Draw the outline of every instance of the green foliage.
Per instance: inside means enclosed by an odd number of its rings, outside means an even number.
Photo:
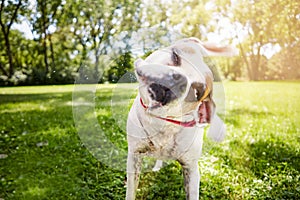
[[[233,10],[232,21],[236,23],[239,22],[247,33],[246,38],[239,45],[240,52],[247,70],[249,79],[254,80],[281,79],[296,79],[300,76],[295,65],[299,66],[298,56],[292,58],[285,54],[285,51],[288,50],[290,54],[294,54],[296,49],[293,49],[294,46],[299,46],[299,43],[295,37],[299,31],[300,23],[299,17],[300,9],[300,3],[292,0],[286,1],[277,0],[265,1],[257,1],[253,2],[245,0],[237,2],[236,5],[230,6]],[[272,61],[268,62],[267,55],[265,51],[268,47],[275,47],[276,45],[281,47],[281,49],[287,49],[272,53],[277,53],[277,57],[281,57],[280,66]],[[291,74],[289,73],[291,66],[296,73],[291,76],[287,77],[286,74]],[[284,60],[290,60],[290,63],[284,63]],[[285,71],[282,73],[279,71]]]
[[[112,83],[117,83],[123,75],[127,73],[128,72],[133,70],[133,60],[132,56],[130,52],[126,52],[118,57],[115,62],[115,64],[111,66],[107,73],[108,73],[108,81]]]
[[[0,138],[0,198],[7,199],[125,199],[125,182],[126,178],[125,171],[117,171],[106,166],[89,152],[86,145],[80,138],[74,125],[74,120],[72,110],[72,93],[75,86],[68,86],[18,87],[1,88],[0,101]],[[206,139],[203,148],[203,155],[199,161],[201,176],[200,199],[300,199],[300,164],[299,128],[300,117],[298,113],[300,108],[299,99],[300,82],[295,82],[229,82],[224,84],[226,96],[226,111],[227,137],[223,143],[215,143]],[[126,113],[129,109],[126,100],[136,85],[122,85],[122,89],[114,95],[116,85],[98,85],[95,97],[96,107],[93,111],[110,141],[123,150],[127,150],[125,129],[126,121]],[[138,192],[138,199],[184,199],[183,179],[180,165],[176,162],[171,161],[158,172],[148,172],[141,175],[140,184]],[[116,99],[116,108],[111,106],[112,94]],[[122,119],[117,118],[121,113]]]
[[[135,59],[137,55],[141,55],[167,45],[182,37],[197,37],[203,41],[208,40],[222,44],[234,44],[240,51],[240,55],[230,59],[218,59],[219,69],[224,77],[230,80],[247,79],[253,80],[296,79],[300,78],[299,63],[299,55],[300,5],[299,1],[289,0],[252,1],[244,0],[239,1],[223,0],[210,1],[206,0],[176,0],[172,1],[156,0],[152,1],[130,0],[121,1],[93,0],[83,1],[59,0],[47,1],[39,0],[35,1],[21,0],[16,1],[8,0],[2,0],[0,6],[0,23],[1,27],[0,36],[0,85],[64,84],[73,82],[79,77],[85,76],[89,77],[89,82],[96,81],[103,82],[108,80],[114,82],[121,75],[116,72],[125,72],[129,66],[119,65],[107,65],[101,57],[106,56],[113,57],[112,62],[117,57],[121,57],[126,52],[132,52],[131,57]],[[31,34],[21,34],[20,25],[28,24]],[[84,72],[88,74],[79,74]]]
[[[234,44],[239,50],[240,56],[233,59],[234,61],[230,63],[225,58],[221,62],[226,65],[220,66],[220,70],[227,79],[236,80],[240,78],[254,80],[287,79],[298,79],[299,75],[298,67],[299,65],[299,41],[298,37],[300,28],[299,10],[300,6],[299,1],[290,0],[286,1],[281,0],[259,1],[251,1],[245,0],[237,1],[225,0],[209,1],[188,0],[184,1],[173,1],[160,6],[167,17],[159,12],[155,14],[147,16],[150,22],[154,21],[154,25],[158,21],[172,32],[175,26],[185,36],[197,37],[204,41],[207,40],[222,44]],[[158,10],[159,1],[153,1],[157,3],[150,4],[149,12],[154,9]],[[278,59],[269,60],[274,54]]]
[[[79,1],[37,1],[29,2],[28,1],[1,1],[1,27],[0,40],[1,53],[0,68],[0,85],[18,85],[51,84],[60,84],[73,83],[75,78],[83,74],[78,74],[80,67],[89,68],[87,76],[91,73],[95,75],[94,80],[103,74],[106,70],[101,63],[101,56],[104,55],[119,53],[120,49],[113,46],[113,42],[117,36],[123,33],[122,42],[128,46],[128,39],[131,33],[139,27],[137,15],[139,11],[139,1],[125,0],[127,1],[105,1],[101,0]],[[15,30],[11,30],[11,24],[16,24],[21,21],[27,21],[31,29],[33,38],[26,38]],[[121,51],[130,51],[127,47]],[[117,66],[122,70],[123,66]],[[86,62],[90,65],[85,66]],[[108,79],[108,76],[102,79]]]

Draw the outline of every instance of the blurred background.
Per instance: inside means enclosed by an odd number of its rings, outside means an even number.
[[[214,59],[214,63],[218,68],[223,79],[234,80],[294,80],[300,78],[300,2],[293,0],[270,0],[266,1],[248,0],[155,0],[151,1],[141,0],[24,0],[1,0],[0,17],[0,85],[32,85],[65,84],[73,83],[76,78],[84,79],[87,83],[96,82],[117,82],[123,74],[133,69],[133,61],[139,56],[143,56],[157,48],[170,43],[179,38],[193,36],[205,41],[210,41],[223,45],[230,44],[239,48],[239,56],[230,59],[222,58]]]

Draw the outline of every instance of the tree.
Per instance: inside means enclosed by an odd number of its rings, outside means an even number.
[[[69,28],[73,34],[77,44],[81,46],[79,50],[82,59],[81,63],[83,64],[85,59],[89,59],[87,53],[90,49],[93,54],[92,56],[94,64],[94,77],[89,77],[95,80],[99,79],[99,75],[104,72],[100,59],[101,55],[108,54],[112,51],[114,51],[112,44],[118,34],[122,32],[125,33],[126,37],[130,37],[130,33],[138,28],[140,24],[138,23],[139,7],[139,1],[129,0],[122,1],[102,0],[96,1],[80,1],[76,2],[70,1],[68,5],[69,8],[66,14],[73,17],[71,18],[72,24]]]
[[[260,80],[264,79],[267,70],[265,65],[262,65],[263,56],[267,53],[265,49],[269,46],[273,47],[278,44],[282,46],[291,45],[299,39],[294,33],[297,29],[291,27],[299,27],[299,2],[291,0],[287,1],[280,0],[260,1],[253,1],[243,0],[235,3],[232,10],[233,13],[232,18],[232,22],[238,26],[242,25],[243,29],[247,34],[246,38],[239,44],[240,52],[246,66],[250,80]],[[238,37],[239,33],[236,33],[236,37]],[[287,40],[287,35],[291,36]],[[272,48],[268,50],[272,52]],[[290,20],[291,17],[294,20]]]
[[[104,66],[101,59],[102,55],[114,55],[117,53],[122,54],[126,51],[130,51],[131,47],[129,43],[130,38],[133,31],[137,30],[140,25],[139,21],[140,1],[128,0],[123,1],[91,0],[87,1],[55,0],[51,1],[38,0],[34,1],[22,0],[18,1],[8,0],[1,0],[0,15],[1,32],[0,36],[1,40],[1,53],[6,56],[0,59],[0,73],[1,79],[11,83],[13,75],[17,72],[22,74],[28,78],[21,84],[49,84],[70,82],[76,76],[76,72],[82,66],[86,64],[93,77],[88,77],[97,80],[100,74],[104,72]],[[33,39],[28,39],[14,30],[14,40],[11,40],[12,32],[12,28],[14,24],[20,24],[20,19],[29,21]],[[115,43],[123,43],[122,52],[118,46],[116,49]],[[14,45],[16,40],[23,46]]]
[[[111,66],[107,73],[107,77],[109,82],[116,83],[119,81],[122,76],[133,69],[133,58],[131,54],[131,52],[125,52],[125,53],[121,55],[115,60],[115,64]]]
[[[220,66],[224,76],[229,79],[235,80],[246,73],[251,80],[276,79],[288,78],[292,79],[300,77],[299,67],[300,57],[300,2],[292,0],[272,0],[268,1],[248,0],[235,1],[229,0],[202,1],[198,0],[172,1],[155,0],[151,1],[117,0],[90,0],[86,1],[82,0],[45,0],[0,0],[0,24],[1,28],[0,37],[0,73],[1,85],[14,84],[45,84],[72,83],[75,77],[86,78],[89,83],[99,81],[100,76],[104,75],[100,82],[106,80],[114,81],[129,69],[121,63],[132,63],[125,59],[138,54],[146,53],[169,44],[180,38],[191,36],[197,37],[204,41],[209,39],[222,44],[236,44],[240,50],[241,57],[226,59],[211,59]],[[29,22],[33,37],[29,38],[22,34],[22,30],[16,30],[23,19]]]
[[[36,0],[34,8],[30,13],[29,18],[32,25],[32,31],[38,41],[41,45],[41,51],[43,55],[43,65],[44,69],[42,70],[43,78],[45,82],[50,81],[46,79],[49,79],[54,71],[55,71],[56,63],[54,48],[55,48],[52,41],[52,37],[57,27],[57,23],[63,13],[63,9],[64,3],[62,0],[51,0],[53,1],[45,0]]]
[[[17,1],[1,0],[0,11],[0,22],[1,30],[5,44],[6,55],[8,63],[8,71],[5,65],[7,64],[3,63],[0,63],[0,68],[4,75],[10,78],[13,76],[14,72],[14,61],[10,39],[10,35],[12,26],[14,22],[16,22],[18,18],[18,14],[22,11],[24,11],[26,5],[26,1],[22,1],[22,0]]]
[[[207,38],[207,33],[213,29],[213,24],[209,24],[213,18],[213,14],[212,10],[207,8],[208,4],[212,1],[206,0],[188,0],[186,1],[179,1],[175,4],[172,5],[172,16],[170,22],[173,25],[177,26],[181,24],[181,31],[185,36],[190,37],[196,37],[202,40],[206,40]],[[178,12],[179,9],[182,12]]]

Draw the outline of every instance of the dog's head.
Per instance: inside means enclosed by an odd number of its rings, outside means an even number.
[[[135,62],[135,68],[138,79],[140,85],[139,90],[140,95],[143,102],[147,107],[149,112],[154,115],[164,117],[171,116],[178,117],[189,113],[198,109],[200,123],[209,123],[213,114],[215,109],[215,105],[212,99],[213,75],[210,69],[203,60],[203,56],[218,55],[230,55],[234,53],[230,47],[219,47],[213,44],[203,43],[199,40],[195,38],[188,38],[177,41],[169,47],[158,50],[149,55],[145,60],[139,59]]]

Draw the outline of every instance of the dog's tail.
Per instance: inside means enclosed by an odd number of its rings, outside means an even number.
[[[220,142],[224,140],[226,133],[226,126],[225,124],[220,118],[217,114],[214,114],[213,118],[212,116],[212,121],[211,121],[209,129],[207,133],[207,137],[208,137],[213,140],[217,142]]]

